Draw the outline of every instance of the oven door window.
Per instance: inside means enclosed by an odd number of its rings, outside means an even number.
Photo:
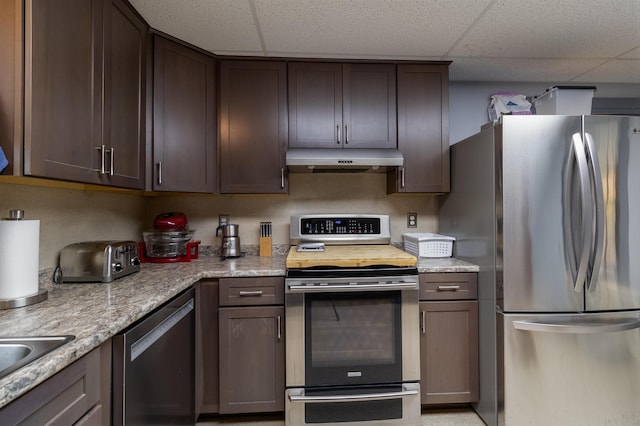
[[[385,291],[381,292],[312,293],[305,294],[305,381],[308,386],[365,384],[378,383],[396,383],[402,381],[401,306],[401,291]]]

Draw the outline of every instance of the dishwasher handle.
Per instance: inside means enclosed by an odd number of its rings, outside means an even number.
[[[143,336],[131,344],[130,351],[130,361],[133,361],[145,352],[150,347],[167,333],[194,309],[194,300],[192,297],[184,304]]]

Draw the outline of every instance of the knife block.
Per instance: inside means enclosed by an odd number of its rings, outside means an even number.
[[[259,240],[259,256],[263,257],[267,257],[272,256],[272,237],[260,237]]]

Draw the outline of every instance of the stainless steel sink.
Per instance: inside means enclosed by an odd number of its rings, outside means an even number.
[[[48,336],[26,337],[0,337],[0,378],[1,378],[39,358],[49,352],[61,346],[74,339],[76,337],[68,334],[61,336]]]

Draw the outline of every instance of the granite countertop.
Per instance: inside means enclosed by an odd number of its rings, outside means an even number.
[[[0,311],[0,336],[7,337],[74,335],[74,340],[0,379],[0,408],[72,363],[201,279],[211,278],[236,277],[284,276],[287,249],[274,251],[273,257],[260,257],[252,253],[240,258],[221,260],[218,256],[205,255],[186,263],[142,263],[141,271],[108,283],[70,284],[52,284],[53,271],[43,271],[40,276],[40,287],[48,289],[48,300],[29,306]],[[420,259],[417,265],[419,272],[478,272],[478,266],[457,259],[447,258],[443,259]]]

